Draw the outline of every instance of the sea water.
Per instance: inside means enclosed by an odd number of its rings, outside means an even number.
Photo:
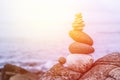
[[[55,35],[53,39],[49,39],[43,40],[45,39],[34,40],[22,38],[0,38],[0,67],[2,67],[7,63],[14,64],[22,67],[26,69],[33,70],[41,70],[45,71],[49,69],[51,67],[56,63],[57,63],[58,58],[62,56],[65,57],[69,54],[70,54],[69,49],[68,51],[68,46],[73,42],[74,42],[68,35],[69,30],[67,30],[66,33],[59,35],[58,34],[59,38],[55,38]],[[116,25],[100,25],[101,27],[102,28],[98,27],[99,28],[98,31],[96,27],[96,29],[90,29],[88,28],[89,31],[88,32],[86,27],[85,31],[86,30],[85,32],[89,34],[92,38],[94,40],[94,44],[93,47],[95,48],[95,52],[91,55],[93,55],[95,60],[96,60],[99,58],[112,52],[120,52],[120,29],[119,27],[115,27],[115,29],[109,29]],[[119,26],[118,24],[115,26]],[[91,27],[94,25],[90,26]]]
[[[42,70],[46,70],[53,66],[53,64],[56,64],[59,57],[64,56],[64,57],[68,55],[69,54],[68,49],[69,44],[68,44],[66,40],[61,39],[55,40],[57,39],[48,40],[38,39],[40,40],[35,40],[19,38],[11,38],[13,39],[7,38],[1,38],[0,41],[0,67],[2,67],[7,63],[13,64],[32,70],[30,69]]]

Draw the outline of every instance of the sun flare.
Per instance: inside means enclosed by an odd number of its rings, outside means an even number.
[[[15,20],[15,22],[17,30],[16,32],[22,36],[26,37],[30,37],[35,38],[33,37],[39,38],[37,37],[46,36],[44,35],[49,36],[56,35],[56,37],[60,30],[66,29],[63,27],[68,27],[66,26],[62,26],[68,23],[72,23],[71,22],[74,17],[75,11],[74,7],[71,7],[71,6],[73,2],[74,1],[65,0],[67,1],[61,0],[49,0],[51,1],[47,0],[21,0],[17,1],[13,0],[12,9],[13,9],[13,13]]]

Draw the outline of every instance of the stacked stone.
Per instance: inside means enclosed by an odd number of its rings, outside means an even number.
[[[83,20],[82,19],[82,14],[81,13],[74,15],[76,16],[75,20],[72,25],[73,28],[74,29],[69,32],[70,37],[76,42],[73,42],[69,47],[69,51],[72,53],[68,55],[66,59],[66,62],[69,68],[76,71],[83,72],[81,73],[85,72],[92,66],[94,58],[93,60],[93,58],[90,54],[94,52],[94,48],[92,47],[93,43],[93,41],[91,37],[87,34],[84,32],[83,33],[83,29],[85,25]]]

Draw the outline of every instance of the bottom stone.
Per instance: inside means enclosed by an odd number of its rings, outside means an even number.
[[[68,61],[66,63],[67,67],[75,71],[77,71],[83,73],[90,69],[92,65],[94,60],[92,56],[84,54],[72,54],[68,55],[66,59]]]

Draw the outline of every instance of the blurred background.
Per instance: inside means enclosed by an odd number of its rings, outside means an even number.
[[[71,25],[74,19],[74,15],[77,13],[81,12],[86,25],[84,29],[84,31],[90,35],[93,39],[94,43],[93,47],[95,48],[95,52],[93,54],[95,60],[103,56],[112,52],[115,52],[120,51],[120,26],[120,7],[120,1],[118,0],[91,0],[93,1],[87,0],[0,0],[0,66],[2,67],[5,63],[10,63],[22,66],[28,69],[33,69],[45,70],[52,66],[57,60],[60,56],[62,56],[66,57],[66,56],[71,53],[68,51],[68,46],[74,41],[69,37],[68,32],[72,29]]]

